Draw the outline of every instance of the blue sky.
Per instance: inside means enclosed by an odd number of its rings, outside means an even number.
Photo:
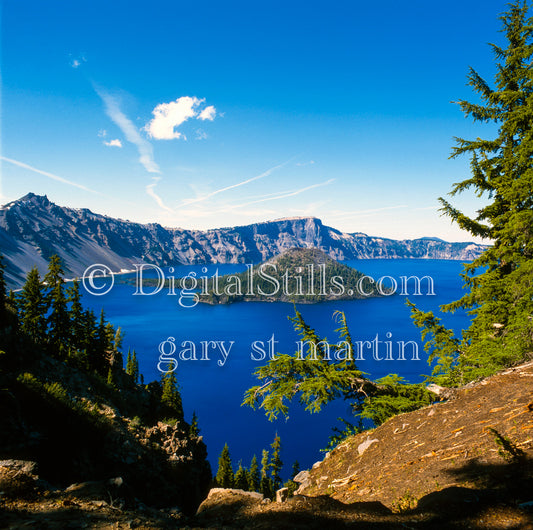
[[[500,42],[498,15],[505,9],[505,2],[487,0],[428,2],[305,1],[266,2],[99,1],[84,2],[3,0],[1,14],[2,119],[0,203],[5,203],[29,192],[45,194],[55,202],[129,220],[200,229],[244,224],[289,216],[315,216],[340,230],[396,238],[435,236],[457,241],[472,239],[438,214],[436,199],[468,175],[468,160],[448,160],[454,137],[491,136],[492,128],[471,123],[451,101],[473,97],[465,79],[470,65],[491,81],[495,70],[488,42]],[[471,214],[480,204],[467,195],[454,202]]]

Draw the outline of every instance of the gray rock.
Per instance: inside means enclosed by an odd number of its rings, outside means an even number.
[[[299,472],[293,479],[294,482],[300,483],[300,484],[309,480],[309,475],[310,475],[308,470],[303,470]]]
[[[0,467],[8,468],[16,470],[28,475],[37,475],[38,466],[36,462],[30,461],[9,459],[0,461]]]
[[[366,441],[362,443],[358,446],[358,454],[361,455],[374,443],[378,442],[380,440],[376,439],[371,439],[368,437]]]
[[[287,500],[289,495],[289,491],[287,487],[285,487],[276,491],[276,502],[279,503],[283,503]]]
[[[217,495],[238,495],[250,498],[251,499],[262,501],[264,499],[264,495],[260,493],[247,491],[241,489],[225,488],[211,488],[208,494],[208,499],[209,499]]]

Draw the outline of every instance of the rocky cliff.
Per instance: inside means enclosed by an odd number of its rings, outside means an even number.
[[[452,243],[430,238],[402,241],[373,237],[360,233],[344,233],[324,225],[318,218],[290,218],[238,227],[216,229],[205,231],[166,228],[156,224],[141,224],[96,214],[87,209],[75,209],[58,206],[46,198],[31,193],[0,208],[0,248],[6,259],[6,276],[10,285],[19,286],[30,268],[35,264],[42,274],[46,269],[46,262],[52,254],[57,254],[62,258],[67,275],[78,276],[92,263],[103,263],[118,273],[122,269],[131,269],[134,263],[147,262],[164,266],[173,264],[226,263],[258,263],[274,256],[291,247],[319,248],[336,260],[367,258],[422,258],[472,260],[484,250],[484,246],[471,243]]]

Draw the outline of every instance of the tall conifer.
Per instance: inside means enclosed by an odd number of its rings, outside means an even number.
[[[458,102],[465,115],[476,122],[496,124],[497,131],[494,137],[470,140],[459,138],[452,154],[453,158],[465,155],[470,157],[471,176],[453,185],[451,197],[469,190],[486,201],[475,217],[469,217],[445,200],[440,198],[443,212],[470,234],[488,239],[492,244],[482,255],[464,267],[463,279],[468,291],[462,298],[441,308],[448,313],[465,308],[473,317],[471,326],[458,338],[444,328],[433,314],[421,312],[412,306],[414,322],[422,328],[432,360],[436,362],[435,379],[444,385],[457,385],[487,375],[507,366],[524,361],[533,346],[533,193],[533,25],[526,2],[515,0],[501,17],[505,42],[502,47],[491,43],[497,65],[493,88],[472,68],[467,79],[479,98],[480,103]]]

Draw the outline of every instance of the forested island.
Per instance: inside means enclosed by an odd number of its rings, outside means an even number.
[[[277,301],[309,304],[334,300],[347,300],[362,299],[388,293],[386,289],[376,285],[373,279],[350,267],[334,260],[321,250],[314,248],[293,248],[255,266],[248,266],[246,271],[236,274],[229,274],[209,280],[207,291],[201,293],[199,301],[212,304],[223,304],[255,301],[272,302]]]

